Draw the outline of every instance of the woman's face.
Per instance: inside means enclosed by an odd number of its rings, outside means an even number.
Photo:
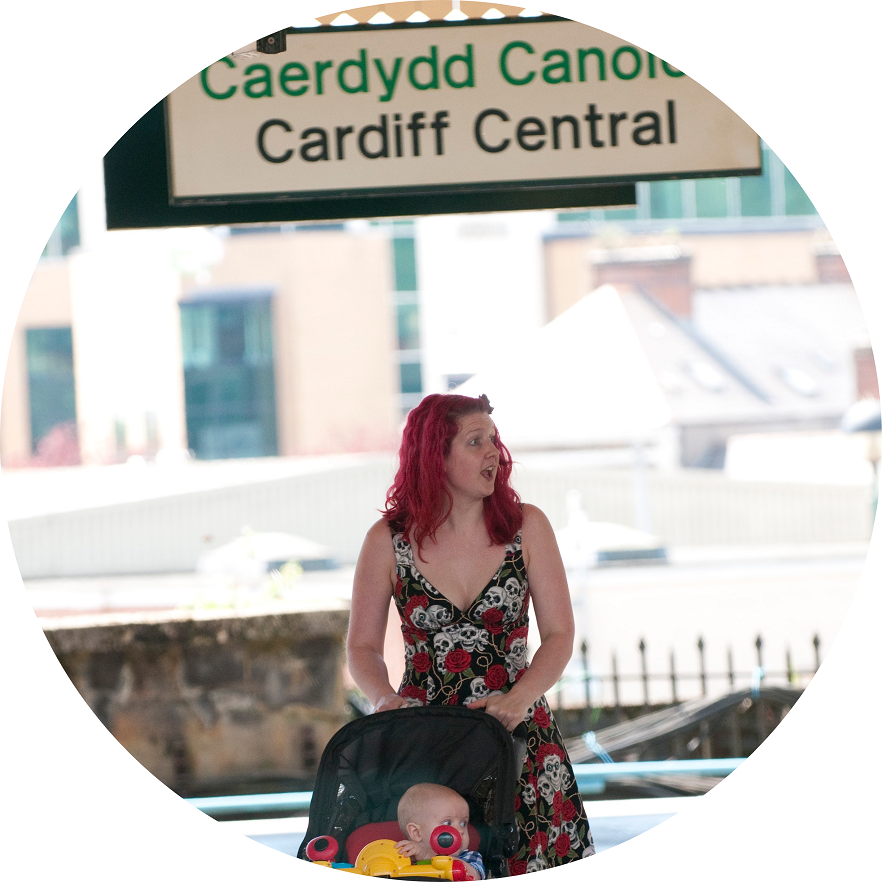
[[[453,493],[473,498],[485,498],[493,493],[499,462],[499,452],[495,445],[496,431],[494,423],[486,413],[479,412],[462,417],[459,421],[459,431],[452,440],[450,450],[445,459],[445,468],[448,489]]]

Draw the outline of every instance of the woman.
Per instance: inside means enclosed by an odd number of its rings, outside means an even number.
[[[554,866],[594,854],[593,842],[571,766],[543,693],[558,681],[572,653],[574,625],[564,568],[550,523],[538,507],[522,504],[510,484],[512,460],[495,429],[487,396],[428,395],[408,416],[400,451],[400,467],[387,497],[385,513],[367,534],[355,571],[347,652],[350,672],[377,711],[424,704],[460,704],[492,714],[511,731],[522,721],[528,726],[527,757],[517,788],[516,810],[520,834],[519,851],[509,863],[512,875]],[[404,678],[397,691],[392,687],[383,655],[389,600],[393,597],[402,622],[406,659]],[[534,606],[541,644],[528,666],[526,656],[530,600]]]

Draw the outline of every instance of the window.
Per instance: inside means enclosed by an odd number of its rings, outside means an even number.
[[[271,300],[268,294],[236,297],[235,293],[218,299],[198,298],[181,304],[181,315],[186,417],[188,443],[197,458],[210,459],[266,456],[276,455],[277,451]]]
[[[683,201],[681,195],[681,181],[676,180],[668,181],[654,181],[650,183],[650,214],[652,218],[678,218],[683,216]]]
[[[34,328],[26,330],[26,360],[30,410],[31,450],[36,452],[39,442],[57,427],[76,427],[76,414],[71,327],[58,327],[54,328]]]
[[[637,208],[579,210],[562,212],[557,217],[562,222],[626,223],[630,221],[722,219],[808,217],[816,216],[817,212],[812,203],[792,174],[766,144],[762,143],[762,175],[756,176],[637,182]]]
[[[740,213],[742,217],[767,217],[773,214],[773,205],[771,163],[771,153],[765,145],[763,145],[762,156],[763,170],[760,176],[743,177],[739,179],[740,187]]]
[[[75,195],[63,213],[43,251],[41,257],[61,257],[67,255],[74,248],[80,246],[80,236],[77,201],[77,196]]]
[[[392,253],[394,290],[392,296],[395,320],[399,382],[399,404],[404,415],[422,399],[423,386],[421,354],[419,287],[413,220],[398,220],[384,223],[389,231]]]
[[[392,239],[394,267],[395,290],[409,292],[418,290],[416,267],[415,240],[411,235],[407,237],[396,237]]]
[[[796,180],[792,173],[784,165],[784,189],[785,211],[787,215],[809,215],[817,213],[815,207],[805,192]]]
[[[419,362],[403,363],[399,366],[400,382],[400,386],[402,394],[413,394],[422,392],[422,379],[421,366]]]
[[[694,181],[695,193],[695,213],[697,217],[706,217],[711,218],[726,217],[728,213],[726,179],[709,178],[707,179],[699,179]]]
[[[399,303],[396,307],[396,317],[398,348],[402,350],[412,350],[420,348],[419,318],[419,305],[415,303]]]

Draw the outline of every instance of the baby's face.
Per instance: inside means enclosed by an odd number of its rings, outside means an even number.
[[[437,826],[446,825],[453,827],[460,832],[462,839],[461,850],[467,850],[469,845],[469,834],[468,830],[469,812],[468,803],[456,794],[451,794],[434,801],[426,810],[420,823],[421,833],[427,842]]]

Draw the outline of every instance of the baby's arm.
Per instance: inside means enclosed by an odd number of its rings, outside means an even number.
[[[483,879],[483,878],[472,864],[466,861],[460,861],[464,868],[467,875],[469,879],[474,880],[479,880]]]
[[[478,855],[472,851],[468,853],[477,859],[477,863],[473,863],[471,860],[465,860],[463,856],[463,852],[454,856],[462,864],[469,879],[474,880],[483,880],[485,877],[483,863]]]

